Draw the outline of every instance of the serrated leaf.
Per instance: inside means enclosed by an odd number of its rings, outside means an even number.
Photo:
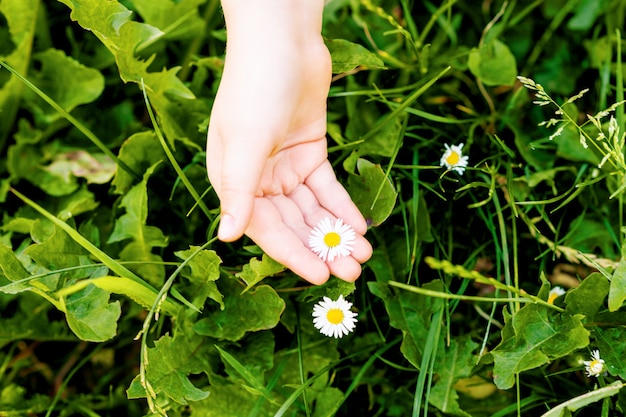
[[[11,42],[5,42],[0,53],[0,61],[4,61],[20,73],[26,73],[30,63],[30,59],[40,8],[40,0],[2,0],[0,4],[0,12],[6,20]],[[14,123],[15,117],[20,107],[19,103],[24,89],[24,84],[15,77],[11,77],[4,83],[0,82],[0,109],[2,109],[2,117],[0,117],[0,143],[5,143],[5,139]],[[0,75],[1,79],[4,79],[4,75]],[[5,72],[4,67],[0,71]]]
[[[108,239],[108,243],[118,242],[130,239],[131,241],[120,251],[120,258],[127,261],[146,262],[145,264],[135,265],[129,268],[156,286],[162,285],[165,274],[164,266],[160,264],[163,260],[160,256],[152,253],[153,247],[167,247],[168,239],[159,228],[146,224],[148,212],[148,206],[147,183],[150,176],[158,164],[158,162],[147,170],[141,182],[131,188],[121,201],[120,206],[126,209],[126,213],[121,216],[116,220],[113,232]]]
[[[468,62],[468,66],[473,75],[480,79],[485,85],[492,86],[506,85],[511,86],[515,83],[518,72],[515,58],[506,44],[497,39],[493,38],[480,48],[473,48],[470,52]]]
[[[433,314],[443,308],[442,300],[408,291],[403,291],[396,295],[392,292],[387,284],[376,282],[368,282],[368,286],[372,294],[382,299],[389,316],[389,325],[402,331],[403,339],[401,350],[405,357],[415,368],[419,370],[427,339]],[[423,285],[424,288],[436,291],[442,291],[442,284],[438,280]]]
[[[210,364],[207,359],[207,347],[203,338],[183,335],[174,337],[166,335],[155,341],[153,348],[149,348],[147,354],[146,379],[156,394],[162,393],[177,403],[185,405],[190,401],[197,402],[209,396],[209,392],[200,389],[193,385],[189,378],[188,374],[211,373]],[[132,399],[145,397],[145,391],[141,386],[137,376],[127,391],[128,397]]]
[[[73,332],[82,340],[96,342],[102,342],[111,339],[116,335],[117,329],[117,321],[121,315],[121,310],[119,300],[109,304],[110,293],[93,285],[91,285],[69,296],[64,300],[66,317],[69,325]]]
[[[150,167],[166,159],[163,149],[159,144],[158,138],[154,132],[140,132],[134,134],[124,141],[119,152],[119,159],[125,163],[134,172],[144,172]],[[117,170],[112,183],[115,194],[124,194],[130,189],[134,182],[135,178],[125,170]]]
[[[342,39],[333,39],[331,40],[326,40],[326,44],[331,54],[332,62],[332,71],[336,74],[351,71],[358,67],[363,67],[367,69],[384,69],[384,63],[377,55],[371,52],[361,45]]]
[[[221,260],[214,250],[202,250],[188,262],[189,272],[183,272],[182,275],[188,279],[194,286],[194,305],[199,308],[203,306],[206,299],[209,298],[218,303],[222,309],[224,309],[223,296],[220,292],[215,282],[220,278],[220,271],[219,267]],[[191,245],[189,250],[175,252],[176,256],[184,260],[188,259],[191,256],[197,251],[199,247]]]
[[[225,306],[223,310],[210,312],[207,317],[200,320],[193,327],[194,331],[201,335],[209,336],[222,340],[238,341],[248,332],[271,329],[276,326],[285,307],[285,303],[270,286],[260,285],[245,293],[241,293],[242,289],[233,278],[228,280],[220,280],[220,285],[225,297]]]
[[[248,264],[244,265],[241,272],[235,275],[246,282],[247,286],[244,290],[244,292],[255,286],[265,278],[273,276],[287,269],[281,264],[277,262],[265,254],[263,254],[261,260],[257,258],[252,258]]]
[[[364,159],[358,159],[357,164],[359,175],[351,174],[348,180],[347,189],[355,203],[371,226],[377,226],[383,223],[391,213],[395,205],[397,194],[392,184],[385,174],[380,165],[374,164]]]
[[[461,409],[458,400],[458,394],[454,387],[457,381],[462,378],[471,376],[476,360],[474,353],[478,346],[469,336],[461,336],[450,341],[450,346],[443,349],[439,349],[436,356],[434,370],[439,375],[439,379],[430,392],[429,399],[430,404],[436,407],[447,415],[468,417],[471,415]]]
[[[198,13],[198,7],[206,2],[206,0],[192,0],[182,1],[160,0],[133,0],[133,5],[142,17],[144,22],[163,31],[165,37],[170,40],[188,39],[204,35],[204,30],[207,24]]]
[[[33,55],[32,59],[39,63],[39,70],[29,72],[28,79],[36,86],[43,91],[58,104],[69,112],[81,104],[91,103],[101,95],[104,89],[104,77],[98,70],[90,68],[67,56],[62,50],[49,49]],[[61,117],[57,111],[45,103],[33,92],[29,91],[26,97],[32,97],[29,101],[29,106],[36,115],[43,118],[49,123]]]
[[[491,353],[494,359],[494,383],[501,389],[509,389],[514,385],[515,375],[527,370],[536,368],[558,358],[565,356],[578,349],[586,347],[589,343],[589,333],[584,327],[581,316],[572,316],[566,313],[558,313],[539,305],[529,304],[520,309],[517,313],[509,316],[505,314],[505,326],[502,331],[502,340]]]

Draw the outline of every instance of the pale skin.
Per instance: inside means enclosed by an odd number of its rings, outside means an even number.
[[[372,247],[363,236],[368,228],[365,220],[336,176],[327,158],[326,123],[326,102],[331,80],[331,59],[321,36],[323,0],[222,0],[227,32],[226,60],[223,75],[212,111],[207,138],[207,166],[209,178],[221,201],[221,218],[218,234],[219,240],[231,242],[246,234],[271,257],[313,284],[322,284],[332,275],[348,281],[355,281],[361,274],[361,265],[371,257]],[[307,240],[312,229],[323,217],[340,218],[355,229],[356,239],[352,255],[325,263],[309,249]]]

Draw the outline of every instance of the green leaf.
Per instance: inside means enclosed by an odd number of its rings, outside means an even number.
[[[252,258],[248,264],[244,265],[241,272],[236,274],[236,276],[246,282],[247,286],[244,292],[255,286],[265,278],[273,276],[287,269],[281,264],[275,261],[264,253],[260,261],[258,258]]]
[[[33,61],[38,62],[40,70],[29,72],[28,79],[36,86],[67,111],[70,112],[79,105],[93,102],[101,95],[104,89],[104,78],[98,70],[89,68],[70,57],[66,56],[64,52],[56,49],[50,49],[33,54]],[[35,114],[45,119],[49,123],[61,117],[59,113],[41,100],[35,93],[29,90],[27,96],[33,96],[29,101],[29,105]]]
[[[155,341],[153,348],[147,349],[147,382],[156,394],[163,394],[178,403],[184,405],[204,399],[209,396],[209,392],[202,390],[193,385],[189,378],[189,374],[207,373],[211,371],[210,365],[207,359],[208,353],[204,338],[182,335],[174,337],[166,335]],[[145,397],[146,391],[141,386],[138,375],[133,381],[127,392],[129,399]]]
[[[168,40],[180,40],[204,36],[204,30],[206,26],[206,22],[198,15],[198,7],[206,2],[206,0],[191,0],[183,1],[161,0],[133,0],[132,4],[140,14],[144,22],[160,29]]]
[[[508,46],[500,40],[493,38],[480,48],[473,48],[469,54],[468,65],[470,71],[486,85],[491,86],[507,85],[511,86],[516,82],[517,70],[516,61]]]
[[[144,172],[157,163],[166,159],[163,149],[159,144],[158,138],[154,132],[140,132],[134,134],[124,141],[119,152],[119,159],[125,163],[134,172]],[[112,182],[113,189],[116,194],[124,194],[129,190],[135,181],[135,177],[125,170],[117,170],[114,178]]]
[[[237,349],[229,346],[228,353],[237,364],[229,364],[223,354],[223,350],[218,348],[225,366],[225,372],[229,375],[231,379],[238,379],[247,383],[249,386],[254,387],[261,393],[264,389],[263,385],[255,386],[252,381],[265,382],[265,373],[274,367],[274,358],[275,342],[273,333],[269,331],[261,331],[259,332],[251,333],[242,340],[242,345]]]
[[[91,285],[69,296],[64,300],[66,317],[69,325],[73,332],[82,340],[96,342],[102,342],[111,339],[116,335],[117,329],[117,321],[121,314],[121,310],[119,300],[109,304],[110,293],[94,285]]]
[[[24,253],[34,260],[39,267],[45,270],[54,271],[58,269],[67,268],[82,265],[86,265],[91,263],[87,252],[82,246],[77,243],[65,232],[55,225],[52,229],[52,234],[43,241],[32,245],[25,249]],[[86,271],[78,270],[79,271],[63,273],[67,277],[83,277]],[[41,221],[35,223],[33,230],[33,234],[37,233],[36,229],[43,226]]]
[[[116,220],[114,229],[108,240],[108,243],[118,242],[130,239],[131,241],[120,251],[120,259],[135,262],[141,261],[146,263],[133,266],[129,268],[156,286],[162,285],[165,274],[164,266],[159,263],[164,262],[160,256],[152,253],[153,247],[167,247],[168,239],[158,227],[146,225],[148,206],[147,183],[150,176],[158,164],[158,162],[146,171],[142,181],[131,188],[121,201],[120,206],[126,209],[126,213]]]
[[[375,54],[371,52],[361,45],[341,39],[328,39],[326,45],[331,53],[332,63],[332,72],[335,74],[351,71],[358,67],[363,67],[367,69],[384,69],[384,62]]]
[[[359,175],[351,174],[348,180],[347,189],[353,200],[371,226],[377,226],[383,223],[391,213],[395,205],[397,194],[390,180],[385,174],[380,166],[372,163],[364,159],[358,159],[357,164]]]
[[[223,311],[210,312],[207,317],[198,321],[193,328],[198,334],[226,340],[236,341],[242,338],[246,332],[250,332],[274,328],[278,323],[285,306],[284,302],[270,286],[260,285],[245,293],[241,293],[242,289],[234,278],[220,281],[220,286],[223,290],[225,298]]]
[[[563,417],[572,416],[571,412],[576,411],[590,404],[611,396],[615,395],[626,385],[620,381],[616,381],[609,385],[595,390],[571,399],[553,408],[549,411],[543,414],[541,417]]]
[[[415,368],[419,369],[427,340],[431,321],[434,313],[441,310],[443,303],[441,299],[426,296],[408,291],[401,291],[398,295],[394,295],[387,284],[376,282],[368,282],[368,286],[372,294],[382,299],[389,316],[389,325],[402,331],[403,339],[401,350],[405,357]],[[423,288],[435,291],[442,291],[442,285],[440,281],[433,281],[424,285]]]
[[[41,7],[41,0],[2,0],[0,4],[0,13],[6,20],[12,48],[8,48],[9,41],[4,42],[0,56],[0,67],[3,60],[20,73],[26,73],[29,66],[32,47],[38,20],[37,16]],[[0,71],[0,109],[2,109],[2,117],[0,117],[0,149],[4,148],[5,141],[14,122],[16,114],[20,107],[19,103],[24,89],[24,84],[15,77],[11,77],[4,84],[4,67]]]
[[[219,267],[221,260],[213,250],[203,250],[188,262],[189,271],[183,271],[182,275],[190,281],[193,285],[193,304],[198,308],[202,308],[207,298],[210,298],[219,304],[222,310],[224,309],[223,296],[218,289],[215,281],[219,279],[220,275],[220,271]],[[199,247],[191,245],[189,250],[175,252],[176,256],[184,260],[188,258],[197,251]]]
[[[472,373],[476,360],[474,353],[479,345],[471,340],[470,335],[466,335],[450,340],[450,346],[439,350],[435,359],[434,371],[439,375],[439,379],[430,392],[429,399],[430,404],[436,407],[447,415],[468,417],[471,415],[461,409],[458,402],[458,394],[454,388],[455,383],[462,378],[469,377]]]
[[[610,285],[608,301],[608,307],[611,312],[614,312],[621,308],[626,298],[626,244],[622,244],[622,256],[613,274]]]
[[[584,316],[587,322],[593,321],[595,316],[603,306],[609,291],[609,282],[600,272],[594,272],[585,278],[578,287],[568,291],[565,298],[566,312],[572,315],[580,314]]]
[[[532,369],[548,363],[552,360],[565,356],[578,349],[585,347],[589,344],[589,332],[585,329],[580,316],[572,316],[566,313],[559,313],[539,305],[529,304],[522,308],[514,315],[505,314],[505,326],[502,331],[502,340],[491,353],[494,359],[494,383],[501,389],[509,389],[514,385],[515,375],[527,370]]]

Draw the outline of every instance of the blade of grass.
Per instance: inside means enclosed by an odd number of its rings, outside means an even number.
[[[149,101],[147,95],[143,79],[141,81],[142,92],[147,111],[152,124],[158,139],[167,157],[178,176],[194,199],[196,203],[206,215],[209,220],[213,221],[214,217],[206,205],[202,200],[199,193],[195,189],[176,160],[172,152],[166,142],[161,132]]]

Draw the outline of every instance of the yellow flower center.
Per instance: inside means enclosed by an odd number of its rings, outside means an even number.
[[[330,309],[327,313],[327,320],[332,324],[336,325],[342,323],[344,319],[344,314],[342,310],[337,308],[333,308],[335,309]]]
[[[460,156],[457,152],[453,151],[452,151],[448,157],[446,158],[446,162],[450,165],[454,166],[455,165],[459,162],[460,158]]]
[[[324,242],[326,246],[330,247],[334,247],[340,244],[341,240],[341,236],[338,233],[334,232],[328,232],[324,237]]]
[[[559,295],[558,293],[552,292],[554,293],[550,293],[548,298],[547,301],[548,304],[554,304],[554,302]]]
[[[603,364],[600,360],[594,359],[589,363],[589,368],[595,373],[599,373],[601,372],[603,368]]]

